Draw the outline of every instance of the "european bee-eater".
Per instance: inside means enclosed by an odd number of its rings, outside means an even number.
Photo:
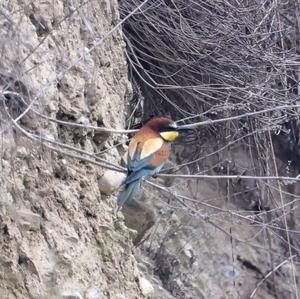
[[[128,153],[127,176],[123,184],[124,188],[120,193],[118,197],[117,203],[119,207],[122,207],[126,202],[132,198],[135,192],[139,187],[140,183],[144,177],[153,175],[159,172],[168,158],[170,153],[170,144],[177,139],[181,131],[186,129],[178,127],[171,119],[164,117],[154,117],[149,121],[134,135],[129,144]]]

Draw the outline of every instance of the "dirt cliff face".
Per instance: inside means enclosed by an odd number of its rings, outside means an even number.
[[[50,150],[42,144],[31,140],[12,124],[5,110],[13,117],[18,117],[33,100],[32,108],[46,117],[41,117],[37,113],[29,112],[18,123],[29,134],[35,134],[94,153],[113,146],[116,138],[90,130],[78,129],[54,123],[48,117],[85,124],[123,128],[124,124],[127,98],[130,94],[131,87],[127,79],[127,67],[123,52],[124,43],[118,30],[95,50],[88,52],[119,20],[117,1],[53,1],[4,1],[1,5],[0,30],[1,58],[0,64],[1,88],[6,94],[1,95],[0,144],[0,231],[0,297],[4,299],[20,298],[142,298],[139,282],[141,278],[132,251],[130,232],[124,225],[120,214],[115,215],[114,198],[102,192],[99,182],[105,171],[99,167],[74,159],[70,159],[64,155]],[[105,152],[105,158],[116,163],[120,161],[119,151],[115,150]]]

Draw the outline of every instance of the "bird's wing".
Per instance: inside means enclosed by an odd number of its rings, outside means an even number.
[[[155,153],[159,151],[165,142],[160,138],[158,137],[154,137],[156,138],[151,138],[143,142],[139,142],[138,140],[132,140],[132,141],[129,146],[128,155],[128,170],[131,171],[137,171],[145,167],[150,167],[149,162]]]
[[[157,153],[159,153],[164,146],[165,145],[164,141],[160,138],[152,138],[142,142],[138,142],[134,140],[130,143],[128,153],[128,176],[125,181],[125,184],[129,184],[134,181],[148,175],[151,175],[159,171],[162,166],[164,161],[162,161],[161,165],[152,165],[151,161],[153,160]]]

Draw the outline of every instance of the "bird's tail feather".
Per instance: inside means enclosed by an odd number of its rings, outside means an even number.
[[[126,185],[125,186],[124,190],[121,191],[118,196],[117,203],[120,208],[129,200],[133,197],[134,193],[138,190],[140,182],[140,180],[136,180]]]

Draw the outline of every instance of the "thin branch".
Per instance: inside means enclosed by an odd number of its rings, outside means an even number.
[[[300,181],[300,176],[295,177],[277,176],[260,176],[240,175],[200,175],[194,174],[196,175],[190,174],[192,175],[178,174],[161,174],[163,173],[156,175],[159,177],[173,178],[188,179],[239,179],[244,179],[265,180],[271,180],[288,181],[292,181],[297,182],[295,181]]]
[[[289,109],[296,108],[300,108],[300,105],[298,104],[296,105],[286,105],[275,107],[270,108],[262,110],[251,112],[246,113],[235,116],[229,117],[213,120],[208,120],[200,122],[198,122],[190,124],[183,125],[180,127],[185,128],[193,128],[206,125],[210,125],[223,122],[235,120],[243,118],[252,116],[266,113],[275,111]],[[271,122],[270,125],[272,125]]]
[[[258,283],[256,287],[251,294],[249,298],[250,299],[254,298],[254,296],[256,293],[259,287],[273,274],[280,268],[288,262],[296,257],[296,255],[292,255],[283,261],[274,268],[264,276],[264,278]]]

